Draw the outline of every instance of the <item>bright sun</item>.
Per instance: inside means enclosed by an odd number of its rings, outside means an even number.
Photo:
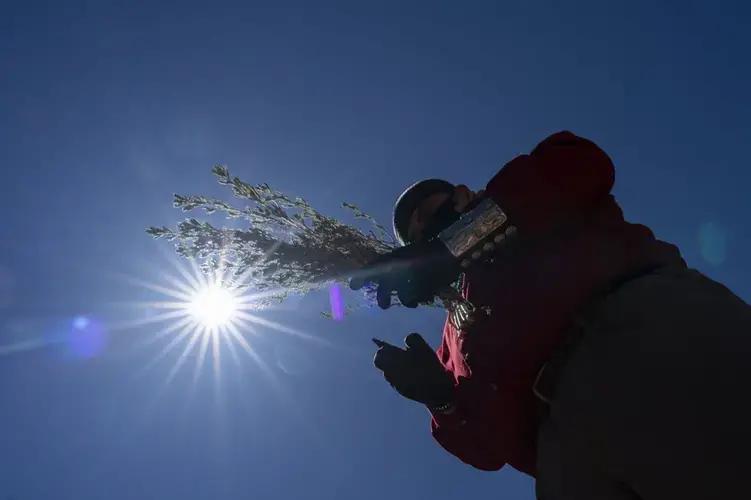
[[[229,325],[234,318],[238,308],[238,302],[236,297],[228,290],[217,284],[213,284],[197,291],[188,307],[190,314],[202,325],[207,328],[214,329]]]
[[[166,323],[159,331],[145,339],[143,345],[149,345],[165,337],[172,337],[155,357],[142,368],[142,372],[147,371],[175,348],[181,351],[162,386],[161,392],[167,387],[189,358],[195,357],[194,385],[201,373],[208,351],[213,361],[214,382],[219,385],[221,377],[221,345],[225,346],[235,364],[240,367],[239,347],[267,372],[268,368],[249,342],[249,337],[259,334],[258,326],[329,346],[329,342],[307,333],[259,316],[257,312],[267,307],[263,302],[285,291],[277,289],[248,293],[247,288],[224,286],[224,270],[218,270],[215,275],[207,276],[194,261],[190,261],[191,270],[186,268],[171,256],[169,256],[180,277],[160,269],[159,274],[170,286],[144,281],[134,277],[123,276],[128,281],[169,298],[171,300],[133,303],[137,307],[144,307],[149,316],[123,323],[117,329],[127,329],[151,323]],[[243,282],[246,276],[232,277],[239,283]]]

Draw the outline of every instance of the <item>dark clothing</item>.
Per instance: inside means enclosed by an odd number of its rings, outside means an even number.
[[[745,499],[751,497],[745,476],[751,464],[751,430],[751,405],[746,399],[751,372],[751,307],[720,284],[690,269],[669,267],[626,283],[581,316],[584,334],[564,363],[548,415],[543,417],[538,433],[537,493],[540,500],[560,500]]]
[[[522,155],[509,162],[487,185],[486,191],[508,214],[510,222],[517,227],[517,245],[511,242],[499,252],[493,263],[468,273],[464,282],[464,296],[478,308],[490,308],[490,315],[482,315],[465,331],[459,332],[447,321],[438,354],[443,364],[456,378],[457,410],[449,415],[433,414],[432,434],[444,448],[464,462],[482,470],[497,470],[507,464],[532,476],[536,475],[536,403],[532,390],[537,375],[586,303],[621,278],[664,265],[686,268],[677,247],[657,240],[648,228],[626,222],[620,209],[610,193],[614,180],[614,168],[608,156],[593,143],[564,131],[546,139],[529,155]]]

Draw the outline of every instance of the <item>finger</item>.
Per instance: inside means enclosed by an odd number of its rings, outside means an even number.
[[[419,305],[419,301],[418,301],[414,299],[409,299],[405,301],[400,300],[401,304],[405,307],[412,309],[417,308]]]
[[[387,348],[380,348],[376,353],[373,359],[373,363],[376,368],[385,373],[393,371],[393,368],[395,364],[395,359],[393,355],[393,351],[391,351]]]
[[[392,358],[401,354],[405,354],[406,350],[396,346],[384,341],[378,341],[382,343],[381,344],[375,354],[382,357],[390,357]]]
[[[369,282],[379,283],[382,279],[390,274],[408,269],[412,260],[411,253],[405,246],[392,251],[389,253],[378,257],[353,273],[350,277],[350,287],[354,290],[358,290],[364,286]]]
[[[376,283],[379,276],[375,269],[369,268],[364,268],[357,271],[356,274],[350,277],[349,285],[351,289],[355,291],[359,290],[369,283]]]
[[[358,290],[370,282],[377,282],[379,278],[387,273],[390,266],[388,262],[394,258],[390,254],[386,254],[375,259],[367,263],[359,269],[353,272],[350,278],[350,288],[353,290]]]
[[[399,347],[377,338],[372,338],[372,342],[377,346],[380,348],[391,348],[401,350]]]
[[[367,281],[359,277],[355,277],[350,279],[349,284],[350,289],[354,291],[360,290],[365,284],[366,282]]]
[[[400,302],[404,307],[411,308],[416,308],[419,306],[419,302],[411,290],[407,289],[403,289],[398,292],[398,297]]]
[[[432,348],[419,333],[411,333],[405,338],[404,343],[408,350],[413,350],[417,352],[427,352],[434,353],[434,350]]]
[[[405,350],[387,343],[384,343],[385,345],[377,350],[374,356],[373,361],[374,365],[380,370],[386,372],[395,372],[400,370],[405,361],[405,357],[407,353]]]
[[[391,288],[385,284],[381,284],[378,288],[376,298],[377,296],[377,302],[379,307],[384,310],[388,309],[391,305]]]
[[[382,353],[383,352],[379,349],[374,356],[373,361],[373,365],[379,370],[383,372],[384,372],[387,366],[386,360]]]

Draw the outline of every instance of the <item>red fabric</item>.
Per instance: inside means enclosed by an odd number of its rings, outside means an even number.
[[[608,155],[593,143],[568,132],[560,132],[544,140],[528,155],[522,155],[509,162],[487,185],[486,192],[507,212],[511,223],[517,226],[519,246],[508,244],[490,265],[466,273],[464,284],[464,296],[477,307],[490,306],[491,315],[480,315],[477,321],[460,336],[447,321],[438,355],[457,380],[457,410],[451,415],[432,415],[432,433],[441,446],[467,464],[482,470],[497,470],[507,464],[531,476],[535,475],[535,403],[532,387],[538,372],[566,332],[566,328],[589,298],[620,278],[660,264],[686,265],[675,246],[656,240],[647,227],[626,222],[619,207],[610,193],[614,182],[614,167]]]

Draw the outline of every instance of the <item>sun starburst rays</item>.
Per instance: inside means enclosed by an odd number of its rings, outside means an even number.
[[[177,425],[184,425],[202,376],[208,371],[206,365],[210,365],[217,408],[223,408],[223,400],[235,380],[227,376],[227,387],[222,387],[227,367],[226,359],[231,358],[232,368],[244,373],[243,361],[250,361],[250,365],[258,369],[288,412],[324,447],[330,442],[323,437],[320,427],[311,423],[309,415],[303,411],[269,362],[253,345],[253,339],[275,334],[292,336],[299,340],[354,355],[360,354],[311,334],[273,320],[258,311],[269,308],[266,299],[284,294],[286,290],[281,289],[254,291],[247,291],[249,275],[234,276],[228,281],[221,268],[214,276],[205,275],[194,261],[182,261],[171,255],[166,255],[175,270],[162,266],[150,275],[149,281],[134,279],[127,280],[147,292],[157,300],[123,304],[136,307],[136,319],[122,324],[117,328],[121,330],[153,323],[158,328],[133,348],[141,350],[159,343],[156,354],[133,375],[139,379],[148,372],[165,371],[167,375],[159,378],[153,394],[144,406],[142,418],[145,423],[153,416],[171,386],[180,384],[187,374],[187,389]],[[213,287],[213,295],[208,302],[217,304],[224,300],[232,302],[221,315],[207,317],[196,311],[195,300]],[[243,289],[227,287],[227,281],[240,284]],[[241,397],[238,402],[244,407],[249,403]]]
[[[285,290],[268,290],[252,293],[228,286],[224,270],[220,268],[214,276],[205,275],[194,261],[188,261],[188,266],[172,257],[168,259],[174,267],[174,272],[164,268],[159,269],[155,275],[159,279],[146,280],[123,276],[129,282],[162,297],[152,301],[131,302],[126,305],[151,312],[150,317],[132,320],[122,323],[116,329],[128,329],[152,323],[166,323],[162,327],[134,346],[139,349],[147,347],[164,338],[170,339],[136,374],[140,376],[151,370],[154,366],[166,360],[171,353],[178,351],[158,392],[162,393],[189,362],[193,363],[192,384],[193,389],[204,372],[204,366],[210,365],[215,385],[219,387],[222,377],[222,351],[226,348],[236,368],[241,368],[243,353],[269,377],[275,377],[269,367],[253,349],[249,337],[257,334],[257,328],[295,336],[306,341],[332,346],[329,342],[302,331],[259,316],[259,301],[281,294]],[[235,283],[244,281],[242,275]]]

